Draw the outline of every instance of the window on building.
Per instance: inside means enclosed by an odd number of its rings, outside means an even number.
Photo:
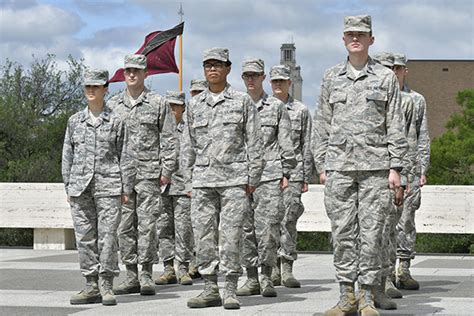
[[[292,55],[292,51],[290,50],[285,50],[284,53],[284,60],[287,61],[291,61],[293,60]]]

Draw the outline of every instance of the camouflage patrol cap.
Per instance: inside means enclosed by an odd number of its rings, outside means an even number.
[[[146,56],[144,55],[138,54],[134,54],[132,55],[126,55],[124,59],[124,69],[129,68],[146,69],[147,67],[147,63]]]
[[[190,90],[191,91],[203,91],[207,89],[208,85],[206,80],[202,79],[193,79],[192,81],[191,79]]]
[[[277,66],[273,66],[270,71],[270,80],[289,80],[290,78],[290,69],[288,66],[284,65],[275,65]]]
[[[172,91],[167,91],[166,94],[165,98],[168,103],[173,104],[185,105],[185,94],[184,92]]]
[[[99,69],[89,69],[85,71],[84,76],[84,83],[83,83],[85,86],[90,85],[97,85],[95,86],[105,85],[108,81],[109,74],[107,70]]]
[[[394,66],[394,56],[392,53],[386,52],[378,52],[373,55],[372,58],[374,60],[383,66],[392,67]]]
[[[230,63],[229,56],[229,51],[227,48],[213,47],[215,48],[206,49],[204,52],[203,62],[204,62],[208,60],[217,60]]]
[[[257,73],[264,73],[264,61],[261,59],[247,59],[249,60],[245,60],[242,64],[242,73],[250,72]]]
[[[344,32],[354,31],[361,32],[372,32],[371,17],[370,15],[360,15],[358,16],[346,16],[344,19]]]
[[[401,53],[394,53],[394,65],[398,66],[402,66],[406,67],[406,61],[407,63],[406,55]]]

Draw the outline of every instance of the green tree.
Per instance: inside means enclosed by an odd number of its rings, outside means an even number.
[[[441,136],[433,140],[431,146],[431,165],[428,176],[430,184],[447,185],[474,185],[474,89],[467,89],[458,93],[456,100],[462,109],[460,113],[452,115],[446,126],[448,130]]]
[[[26,68],[19,64],[7,60],[5,65],[1,66],[0,91],[0,181],[7,182],[61,182],[61,174],[60,170],[62,146],[67,120],[70,115],[85,106],[81,82],[84,69],[83,61],[69,57],[66,70],[60,70],[53,55],[48,55],[43,59],[36,59]]]

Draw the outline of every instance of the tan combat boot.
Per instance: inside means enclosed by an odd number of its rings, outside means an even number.
[[[362,285],[359,294],[358,308],[359,314],[361,316],[376,316],[380,315],[376,308],[374,304],[372,291],[372,287],[367,285]]]
[[[192,298],[188,300],[187,305],[190,308],[201,308],[217,306],[222,306],[222,300],[219,293],[219,289],[217,283],[217,277],[216,273],[211,275],[202,275],[205,282],[204,291],[196,297]]]
[[[397,286],[399,289],[412,290],[419,290],[419,283],[414,279],[412,277],[409,270],[410,266],[410,259],[400,259],[400,261],[398,269],[398,277]]]
[[[293,264],[294,261],[285,259],[286,258],[281,258],[281,281],[284,286],[290,288],[300,288],[301,286],[300,282],[294,277],[292,272]]]
[[[346,316],[357,315],[357,302],[354,291],[354,283],[348,283],[340,282],[340,297],[339,301],[336,306],[324,312],[324,316]]]
[[[184,262],[179,262],[178,267],[178,275],[179,283],[182,285],[192,285],[193,283],[191,276],[189,274],[189,264]]]
[[[112,276],[105,276],[107,277],[102,277],[101,282],[102,303],[104,305],[109,305],[107,306],[113,305],[117,305],[117,303],[113,290],[113,281],[114,277]]]
[[[248,267],[247,270],[247,279],[243,285],[236,291],[236,295],[239,296],[244,296],[259,295],[260,293],[260,284],[258,280],[258,271],[256,267]]]
[[[381,283],[373,287],[373,296],[375,307],[387,310],[397,309],[397,304],[385,293],[385,289],[386,277],[382,277],[381,282]]]
[[[146,264],[142,264],[142,269],[140,277],[140,294],[143,295],[155,295],[156,293],[155,284],[152,278],[152,273],[153,269],[152,268],[153,264],[152,263],[148,263]]]
[[[393,298],[402,298],[403,296],[402,292],[395,287],[395,273],[392,273],[394,274],[386,278],[385,289],[385,291],[388,297]]]
[[[125,280],[123,282],[113,289],[113,291],[115,295],[119,295],[135,293],[140,293],[140,284],[138,278],[138,269],[137,265],[126,265],[127,276]]]
[[[224,309],[240,309],[240,303],[238,299],[237,300],[236,292],[238,280],[238,276],[236,275],[227,275],[225,279],[225,285],[223,299],[223,305]]]
[[[78,293],[71,296],[70,300],[70,304],[74,305],[79,304],[86,304],[99,303],[103,300],[99,290],[98,283],[98,276],[86,276],[86,285],[84,289]]]
[[[272,282],[271,278],[273,267],[264,265],[262,265],[261,270],[261,274],[260,289],[262,296],[267,297],[276,297],[277,293]]]
[[[170,260],[164,261],[164,271],[156,281],[155,279],[155,283],[158,285],[176,284],[178,282],[177,280],[176,273],[174,267],[174,260],[172,259]]]
[[[281,284],[281,259],[279,258],[277,258],[277,262],[276,266],[274,266],[272,270],[272,274],[271,279],[274,286],[280,286]]]
[[[191,263],[189,265],[189,275],[190,275],[192,279],[196,279],[201,277],[200,272],[199,274],[198,268],[196,264],[196,260],[194,257],[191,261]]]

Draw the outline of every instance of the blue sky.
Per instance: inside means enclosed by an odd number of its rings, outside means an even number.
[[[372,14],[375,42],[370,52],[385,51],[405,52],[410,59],[474,59],[474,1],[468,0],[354,0],[350,1],[316,0],[285,1],[281,0],[179,0],[0,0],[0,63],[4,62],[6,58],[27,65],[32,59],[32,54],[41,58],[47,53],[54,53],[60,66],[65,66],[65,60],[69,54],[76,58],[84,58],[86,65],[108,69],[111,74],[123,64],[123,55],[134,52],[141,45],[146,34],[156,30],[171,28],[179,22],[178,9],[181,1],[185,12],[184,55],[184,90],[188,89],[190,79],[202,77],[202,53],[204,49],[217,46],[228,47],[234,65],[228,81],[238,89],[244,89],[240,74],[241,62],[246,58],[257,57],[265,60],[267,71],[279,61],[281,43],[294,39],[297,63],[301,66],[303,79],[303,100],[310,108],[314,107],[321,79],[325,69],[345,59],[346,54],[342,41],[343,18],[347,15]],[[178,78],[176,74],[150,76],[146,83],[160,93],[177,89]],[[110,89],[115,90],[122,88],[123,84],[113,84]],[[268,82],[265,89],[270,92]]]

